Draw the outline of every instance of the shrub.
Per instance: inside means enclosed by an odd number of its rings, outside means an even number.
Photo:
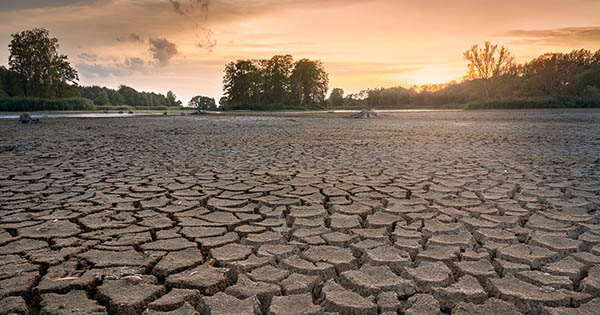
[[[37,111],[81,111],[94,110],[96,109],[92,102],[88,99],[82,98],[47,99],[42,98],[20,97],[5,97],[0,99],[0,111],[14,112]]]
[[[559,97],[555,98],[551,97],[540,97],[520,98],[496,100],[492,100],[480,103],[473,103],[465,105],[464,110],[485,109],[534,109],[557,108],[600,108],[600,96],[569,96],[567,97]]]

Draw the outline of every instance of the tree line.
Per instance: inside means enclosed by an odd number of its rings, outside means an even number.
[[[505,107],[513,106],[518,109],[518,104],[510,105],[511,99],[528,107],[536,106],[532,99],[539,99],[539,107],[549,104],[568,106],[582,106],[600,104],[600,50],[594,51],[580,49],[565,53],[545,53],[523,64],[516,63],[508,48],[486,42],[483,47],[475,45],[463,53],[465,59],[468,63],[468,71],[462,82],[453,81],[443,84],[424,85],[420,86],[366,89],[356,93],[345,95],[342,89],[333,89],[328,100],[329,104],[334,107],[356,107],[421,108],[437,108],[452,107],[461,108],[468,103],[495,103]]]
[[[269,59],[243,59],[228,63],[225,67],[225,74],[223,79],[224,89],[224,95],[219,102],[222,107],[233,109],[251,109],[264,105],[313,106],[323,104],[328,90],[328,76],[321,61],[306,59],[294,61],[292,55],[276,55]]]
[[[78,71],[71,66],[66,55],[62,55],[58,53],[59,44],[57,39],[50,36],[49,31],[41,27],[13,34],[9,47],[9,68],[0,65],[0,97],[10,97],[15,99],[4,103],[9,104],[15,104],[19,102],[33,102],[30,98],[39,98],[51,100],[58,99],[71,99],[84,98],[92,101],[94,105],[105,105],[141,107],[182,107],[182,102],[176,99],[175,95],[171,90],[165,95],[159,93],[139,91],[126,85],[121,85],[118,89],[96,86],[78,86]],[[73,101],[65,102],[64,106],[56,102],[35,102],[39,104],[53,104],[51,108],[73,108]],[[80,108],[90,108],[90,102],[82,100]]]
[[[81,96],[93,101],[95,105],[124,105],[140,107],[178,107],[182,106],[182,102],[176,99],[174,92],[170,91],[165,95],[159,93],[151,92],[138,91],[131,87],[122,85],[117,89],[111,89],[106,87],[92,86],[85,86],[79,87]]]

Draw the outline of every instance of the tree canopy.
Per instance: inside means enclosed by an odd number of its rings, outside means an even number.
[[[193,97],[190,101],[189,100],[188,106],[192,107],[196,107],[197,109],[204,110],[212,111],[217,109],[216,103],[214,98],[207,97],[205,96],[199,96],[201,95]]]
[[[277,104],[300,105],[315,105],[323,102],[328,88],[328,76],[321,62],[305,59],[294,62],[291,55],[276,55],[269,59],[253,60],[238,60],[227,64],[225,68],[225,74],[223,79],[225,103],[231,105]]]
[[[25,96],[48,97],[63,97],[62,92],[69,91],[63,86],[78,80],[78,73],[70,64],[66,55],[62,55],[58,53],[59,44],[56,38],[50,37],[49,31],[43,28],[35,28],[33,29],[20,32],[12,35],[12,39],[9,45],[9,63],[10,69],[19,75],[22,83],[23,93]]]

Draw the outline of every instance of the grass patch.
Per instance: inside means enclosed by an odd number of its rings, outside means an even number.
[[[222,108],[223,111],[248,110],[251,111],[274,111],[293,110],[297,111],[312,110],[324,110],[325,108],[317,106],[292,106],[280,103],[276,103],[274,104],[255,104],[251,105],[247,104],[238,104],[228,105]]]
[[[101,111],[107,111],[130,110],[184,110],[187,108],[176,106],[139,106],[119,105],[96,105],[96,110]]]
[[[49,99],[25,97],[7,97],[3,98],[0,98],[0,111],[11,112],[40,111],[84,111],[95,110],[96,108],[90,99],[82,98]]]
[[[486,102],[466,104],[464,108],[466,110],[491,109],[541,109],[564,108],[600,108],[600,96],[571,96],[567,97],[540,97],[520,98],[496,100],[491,100]]]

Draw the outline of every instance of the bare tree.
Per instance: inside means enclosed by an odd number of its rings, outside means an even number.
[[[468,77],[472,79],[480,79],[483,84],[486,100],[490,95],[490,89],[494,80],[502,76],[513,72],[516,66],[515,65],[514,58],[505,46],[492,45],[489,41],[486,41],[484,48],[479,49],[478,45],[474,45],[471,49],[464,52],[464,57],[469,63],[468,67],[469,69]]]

